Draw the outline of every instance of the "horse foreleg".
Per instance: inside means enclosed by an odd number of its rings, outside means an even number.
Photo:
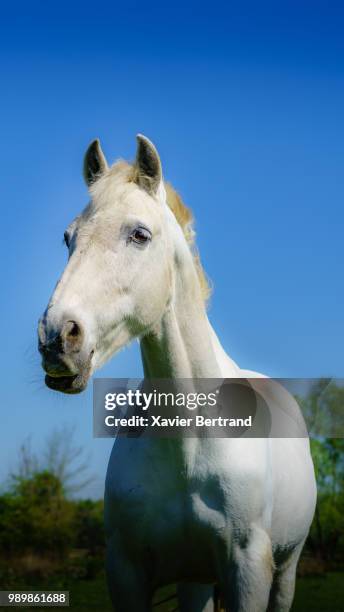
[[[297,564],[304,544],[304,541],[297,546],[286,561],[282,565],[277,567],[274,576],[271,590],[268,610],[271,612],[288,612],[291,608],[294,596]]]
[[[221,587],[224,597],[226,611],[235,612],[263,612],[267,610],[273,574],[273,562],[270,538],[263,529],[253,526],[247,540],[242,543],[233,543],[230,559],[221,572],[223,577]]]
[[[214,587],[210,585],[191,583],[182,583],[178,585],[178,600],[180,612],[214,612]]]
[[[131,611],[140,612],[151,612],[152,594],[146,574],[142,568],[135,565],[126,557],[121,554],[117,547],[111,545],[111,543],[107,545],[106,572],[108,587],[113,607],[116,612],[127,612]]]

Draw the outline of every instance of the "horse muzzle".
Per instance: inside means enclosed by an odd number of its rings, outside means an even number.
[[[53,327],[48,325],[46,317],[43,317],[39,323],[38,330],[38,348],[42,358],[42,367],[46,373],[45,380],[45,384],[51,389],[65,393],[72,394],[79,393],[86,388],[92,369],[92,358],[95,350],[86,350],[85,345],[85,334],[82,325],[74,320],[68,319],[58,326]]]

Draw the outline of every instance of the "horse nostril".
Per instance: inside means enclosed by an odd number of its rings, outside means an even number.
[[[69,321],[66,322],[63,326],[61,334],[62,339],[68,344],[75,349],[80,348],[82,343],[83,337],[83,331],[81,325],[75,321]]]
[[[80,332],[81,331],[79,326],[76,322],[72,321],[70,321],[69,323],[68,321],[70,328],[68,332],[67,331],[67,336],[70,337],[75,337],[79,336]]]

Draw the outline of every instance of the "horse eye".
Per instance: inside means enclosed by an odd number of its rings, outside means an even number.
[[[67,247],[68,249],[70,245],[70,237],[68,232],[66,230],[64,233],[64,241]]]
[[[151,234],[150,233],[147,229],[140,227],[134,230],[131,235],[130,238],[132,241],[138,244],[144,244],[148,242],[151,238]]]

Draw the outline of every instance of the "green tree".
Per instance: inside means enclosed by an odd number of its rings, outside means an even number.
[[[306,397],[297,398],[306,420],[311,436],[311,450],[314,464],[317,483],[318,495],[317,505],[314,519],[311,529],[308,544],[315,554],[319,554],[324,560],[339,562],[344,559],[344,424],[344,387],[335,380],[331,379],[320,379],[313,384]]]
[[[0,498],[0,547],[4,552],[11,553],[30,550],[40,553],[48,553],[55,556],[61,556],[71,547],[75,539],[74,526],[75,509],[73,503],[65,498],[61,481],[53,474],[46,471],[41,471],[28,478],[24,478],[20,476],[13,478],[10,490]]]

